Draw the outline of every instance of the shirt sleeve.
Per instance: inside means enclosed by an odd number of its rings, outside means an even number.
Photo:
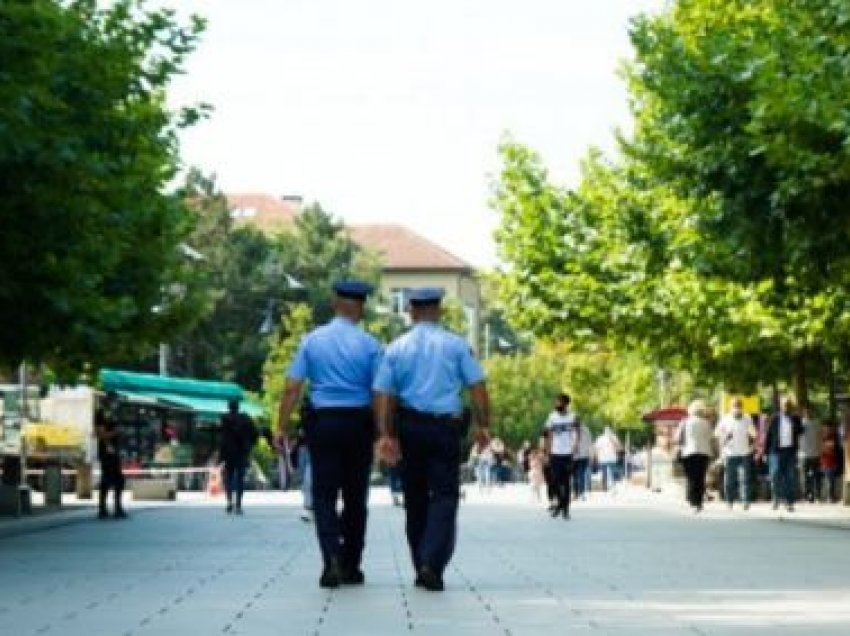
[[[460,366],[461,378],[466,386],[471,386],[484,381],[485,377],[483,369],[478,361],[474,357],[471,350],[466,342],[462,341],[460,347]]]
[[[379,358],[373,384],[373,391],[380,393],[395,395],[396,393],[394,377],[394,372],[391,351],[386,351],[383,356],[379,356]]]
[[[376,341],[374,341],[374,349],[372,353],[372,366],[371,373],[372,381],[374,382],[380,369],[383,357],[384,351],[382,346]]]
[[[287,377],[294,380],[302,380],[306,379],[308,370],[307,359],[307,346],[308,340],[306,336],[301,341],[294,357],[287,372]]]

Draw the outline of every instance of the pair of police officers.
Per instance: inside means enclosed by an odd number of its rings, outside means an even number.
[[[430,288],[412,290],[410,300],[413,328],[389,345],[383,355],[380,343],[359,327],[372,286],[358,281],[343,281],[335,284],[334,319],[309,333],[302,341],[289,368],[286,388],[280,406],[280,426],[286,426],[299,401],[305,381],[309,383],[309,406],[305,411],[304,426],[313,469],[313,501],[317,534],[324,563],[319,585],[331,588],[344,584],[361,584],[366,580],[360,567],[365,537],[369,481],[374,447],[383,461],[393,464],[403,457],[402,475],[406,512],[406,532],[418,586],[437,592],[443,589],[443,574],[454,549],[460,488],[459,477],[463,423],[462,388],[469,387],[477,422],[476,441],[484,444],[488,439],[489,407],[483,371],[463,339],[439,326],[442,290]],[[340,493],[343,501],[342,512],[336,510]],[[375,446],[376,428],[380,438]]]

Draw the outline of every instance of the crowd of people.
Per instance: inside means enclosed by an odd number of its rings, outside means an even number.
[[[739,501],[746,511],[760,493],[760,483],[766,486],[775,511],[783,504],[790,513],[800,499],[810,502],[837,502],[839,497],[839,478],[844,469],[841,433],[836,423],[828,419],[820,422],[807,406],[799,410],[792,398],[785,398],[777,411],[753,415],[745,413],[742,399],[735,397],[731,402],[731,410],[720,418],[703,400],[695,400],[689,405],[687,417],[682,420],[674,436],[679,460],[685,473],[687,501],[696,513],[703,510],[706,494],[706,479],[711,466],[716,465],[722,475],[718,490],[730,509]],[[756,478],[766,475],[766,481]]]
[[[510,481],[524,481],[529,484],[534,502],[546,502],[551,516],[569,519],[570,503],[575,499],[585,499],[591,488],[593,475],[598,471],[603,491],[616,493],[616,484],[622,478],[625,461],[625,449],[613,429],[607,426],[595,439],[591,430],[571,408],[571,397],[564,393],[556,396],[553,410],[541,425],[541,433],[535,444],[527,439],[516,452],[513,463],[510,453],[499,438],[495,437],[484,447],[472,447],[467,466],[480,491],[486,494],[494,485],[499,486]]]

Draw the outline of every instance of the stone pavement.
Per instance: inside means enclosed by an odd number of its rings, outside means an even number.
[[[300,521],[295,494],[250,493],[244,518],[228,517],[205,497],[183,496],[176,505],[133,507],[130,521],[97,521],[89,517],[72,524],[0,539],[0,634],[126,635],[215,634],[406,634],[649,634],[850,634],[850,535],[842,530],[774,522],[759,508],[750,518],[717,509],[697,518],[677,505],[640,494],[615,497],[599,494],[575,506],[572,521],[554,520],[528,501],[527,490],[517,487],[480,495],[473,489],[463,507],[458,551],[446,578],[447,592],[434,594],[414,588],[403,533],[403,512],[388,505],[385,490],[373,491],[365,587],[325,591],[318,588],[319,559],[311,525]]]

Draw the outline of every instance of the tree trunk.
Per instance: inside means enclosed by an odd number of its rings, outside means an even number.
[[[807,358],[807,351],[802,349],[798,354],[795,360],[794,383],[797,405],[798,407],[802,407],[808,404]]]

